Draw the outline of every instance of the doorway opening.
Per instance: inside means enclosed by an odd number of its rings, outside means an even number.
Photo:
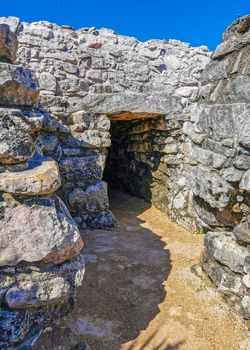
[[[152,198],[154,191],[154,187],[160,183],[154,176],[158,169],[161,159],[161,146],[159,143],[159,137],[163,130],[159,130],[162,118],[157,115],[147,115],[139,116],[136,114],[123,113],[111,118],[111,125],[110,129],[111,139],[111,147],[109,148],[104,175],[104,179],[108,184],[108,190],[117,189],[143,199],[148,202],[152,203]],[[112,202],[112,194],[111,199]]]

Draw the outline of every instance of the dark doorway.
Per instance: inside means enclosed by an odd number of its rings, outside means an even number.
[[[112,144],[108,152],[108,153],[104,175],[104,180],[107,182],[110,189],[118,189],[122,191],[144,199],[150,203],[152,199],[152,186],[154,186],[154,181],[153,174],[158,168],[160,161],[161,154],[154,143],[157,136],[157,131],[154,130],[154,126],[158,119],[152,118],[151,119],[123,120],[117,120],[111,121],[111,126],[110,131]]]

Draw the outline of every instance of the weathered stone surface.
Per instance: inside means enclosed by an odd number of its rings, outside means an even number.
[[[248,170],[243,174],[242,179],[239,185],[239,187],[240,189],[250,191],[250,169]]]
[[[3,298],[8,289],[13,285],[15,281],[15,277],[13,276],[9,276],[5,274],[2,274],[0,277],[0,300],[1,304],[3,302]]]
[[[30,196],[39,195],[44,195],[53,193],[60,187],[61,183],[59,171],[57,163],[51,158],[44,158],[37,156],[29,162],[29,166],[27,170],[15,172],[5,172],[0,174],[0,191],[1,191],[17,195],[26,195]]]
[[[237,244],[236,239],[232,233],[226,232],[208,232],[205,237],[205,245],[208,250],[209,254],[211,254],[215,260],[219,261],[222,264],[227,266],[233,271],[237,273],[242,273],[244,272],[243,268],[246,257],[250,257],[250,251],[246,248]]]
[[[217,105],[204,105],[206,104],[197,105],[193,110],[193,114],[192,118],[196,121],[198,129],[209,137],[216,141],[221,141],[224,139],[233,138],[237,137],[238,143],[244,143],[249,136],[250,124],[248,116],[250,108],[250,104],[240,103],[236,104],[228,105],[223,104]]]
[[[226,181],[215,172],[207,168],[199,166],[186,166],[187,181],[194,194],[198,196],[207,202],[211,207],[216,208],[223,208],[229,203],[230,193],[234,188]]]
[[[235,227],[233,231],[233,233],[238,241],[244,243],[250,244],[250,217],[246,218],[245,219],[245,220],[236,226]]]
[[[21,261],[30,262],[42,261],[58,264],[70,259],[76,255],[81,251],[83,244],[78,230],[75,223],[70,216],[65,206],[59,198],[55,197],[38,198],[24,200],[18,203],[13,207],[7,207],[3,209],[3,216],[0,225],[1,249],[0,266],[9,265],[13,266],[17,264]]]
[[[101,156],[87,156],[85,157],[71,157],[64,159],[59,162],[59,166],[62,177],[66,179],[71,181],[75,180],[78,181],[82,181],[87,188],[89,185],[93,185],[101,180],[102,176],[103,168],[103,162]]]
[[[84,228],[97,229],[101,229],[112,230],[117,229],[118,225],[116,220],[114,216],[110,210],[105,210],[107,211],[103,211],[93,212],[87,213],[81,217],[80,225],[84,230]]]
[[[94,212],[107,209],[109,205],[107,191],[107,186],[104,182],[100,182],[96,184],[91,186],[90,186],[85,190],[78,189],[74,189],[69,195],[69,203],[72,208],[78,212]]]
[[[226,55],[231,53],[242,48],[250,43],[250,33],[247,31],[242,35],[238,37],[234,36],[229,37],[226,41],[219,45],[217,47],[214,53],[213,52],[213,57],[214,59],[219,58]]]
[[[244,285],[241,274],[240,276],[232,272],[228,267],[220,265],[216,260],[212,259],[206,251],[203,256],[203,260],[202,264],[205,271],[212,280],[217,287],[223,294],[228,295],[234,295],[243,296],[246,291]]]
[[[5,63],[0,63],[0,104],[9,105],[17,105],[32,106],[37,102],[39,93],[39,89],[38,82],[34,74],[30,69],[23,67],[16,66]]]
[[[80,127],[80,130],[78,124],[75,124],[72,129],[72,136],[78,141],[78,146],[88,148],[100,148],[109,147],[111,144],[110,136],[109,132],[96,130],[88,130],[82,131]]]
[[[5,295],[5,303],[12,309],[24,309],[32,307],[40,307],[44,305],[57,304],[61,304],[67,302],[74,292],[74,287],[77,287],[81,285],[85,271],[85,265],[83,256],[80,253],[77,257],[70,261],[57,266],[48,266],[40,270],[38,269],[28,271],[31,273],[17,273],[16,277],[14,281],[9,277],[8,282],[9,286]]]
[[[14,63],[14,62],[16,58],[16,53],[18,44],[16,35],[11,31],[9,26],[6,24],[0,24],[0,62],[7,62]]]
[[[15,309],[46,305],[53,303],[66,302],[69,297],[70,293],[70,284],[65,280],[62,277],[47,273],[40,273],[32,272],[29,274],[20,274],[18,275],[16,284],[8,290],[5,296],[5,301],[10,309]]]
[[[23,116],[20,110],[16,110],[0,108],[0,162],[6,164],[21,162],[25,161],[31,158],[35,150],[34,144],[32,138],[28,133],[29,125],[25,121]]]
[[[240,18],[235,21],[224,31],[223,36],[223,42],[231,38],[229,37],[236,36],[240,36],[245,33],[249,31],[250,25],[250,16],[248,15],[247,15]]]

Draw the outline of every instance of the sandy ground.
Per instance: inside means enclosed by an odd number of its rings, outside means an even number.
[[[59,328],[46,336],[46,344],[39,349],[70,350],[72,342],[80,343],[84,339],[92,350],[229,350],[250,349],[249,333],[242,322],[223,301],[220,295],[206,279],[197,276],[190,271],[191,267],[199,262],[203,246],[203,236],[191,234],[170,221],[163,213],[141,200],[118,192],[113,192],[111,205],[113,212],[119,220],[120,227],[118,232],[100,231],[86,231],[82,233],[85,244],[85,255],[87,263],[86,275],[83,285],[78,291],[77,304],[73,313],[63,320]],[[84,346],[79,346],[73,349],[83,350]]]

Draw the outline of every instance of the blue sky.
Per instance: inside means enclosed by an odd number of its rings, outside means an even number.
[[[116,30],[119,34],[123,34],[133,36],[143,41],[150,39],[178,39],[186,42],[190,42],[192,46],[207,45],[212,51],[221,41],[221,37],[225,28],[240,15],[245,15],[250,13],[250,0],[39,0],[1,0],[1,16],[15,16],[20,17],[22,21],[30,21],[46,20],[60,24],[67,24],[71,25],[75,28],[94,26],[98,28],[104,27]]]

